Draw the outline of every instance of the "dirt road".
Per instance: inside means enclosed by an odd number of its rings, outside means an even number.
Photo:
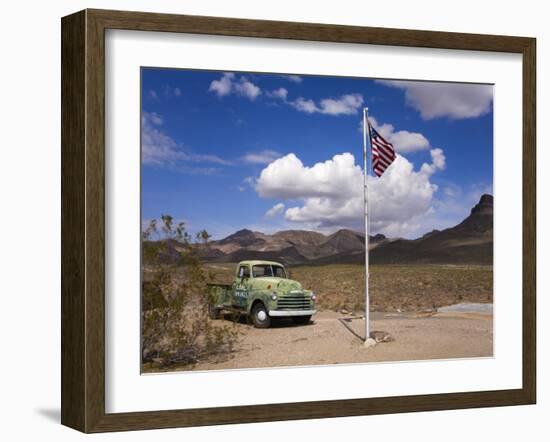
[[[213,370],[241,368],[273,367],[385,361],[437,359],[492,356],[493,348],[493,322],[491,314],[474,312],[452,312],[438,313],[433,316],[398,313],[372,313],[371,318],[371,330],[382,330],[390,333],[395,338],[395,342],[381,343],[371,348],[364,348],[361,340],[345,327],[339,319],[349,317],[344,314],[326,311],[315,314],[313,322],[306,326],[296,326],[290,321],[282,320],[271,329],[256,329],[249,325],[242,323],[235,324],[243,334],[236,351],[231,356],[220,361],[201,361],[193,367],[179,367],[183,370]],[[364,334],[364,319],[354,319],[347,322],[354,332],[360,335]],[[171,370],[179,369],[171,366]]]

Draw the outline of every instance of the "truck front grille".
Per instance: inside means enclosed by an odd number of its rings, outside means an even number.
[[[277,301],[277,310],[308,310],[312,308],[311,299],[303,294],[290,294],[283,297],[280,297]]]

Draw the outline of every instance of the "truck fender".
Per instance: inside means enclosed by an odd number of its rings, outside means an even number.
[[[257,301],[261,301],[268,310],[270,309],[270,303],[271,299],[270,296],[270,292],[259,291],[257,292],[253,292],[250,297],[250,302],[248,303],[247,314],[250,315],[253,307]]]

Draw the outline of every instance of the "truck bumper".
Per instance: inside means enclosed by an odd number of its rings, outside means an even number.
[[[307,316],[312,315],[316,313],[316,310],[312,309],[314,310],[273,310],[269,311],[269,316],[276,317],[281,317],[302,316]]]

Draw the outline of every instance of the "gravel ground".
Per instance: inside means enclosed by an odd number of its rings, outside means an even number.
[[[362,342],[355,334],[364,336],[364,320],[360,318],[346,321],[352,332],[342,324],[341,318],[350,318],[349,315],[327,311],[316,314],[310,324],[305,326],[297,326],[286,320],[281,320],[270,329],[257,329],[243,323],[236,324],[242,333],[242,338],[235,352],[230,357],[220,361],[201,361],[193,367],[171,367],[172,370],[202,370],[336,364],[384,361],[397,361],[478,357],[490,357],[493,353],[493,316],[484,312],[454,312],[414,314],[394,313],[372,313],[371,318],[371,329],[389,332],[395,340],[391,342],[377,344],[375,347],[365,348]]]

